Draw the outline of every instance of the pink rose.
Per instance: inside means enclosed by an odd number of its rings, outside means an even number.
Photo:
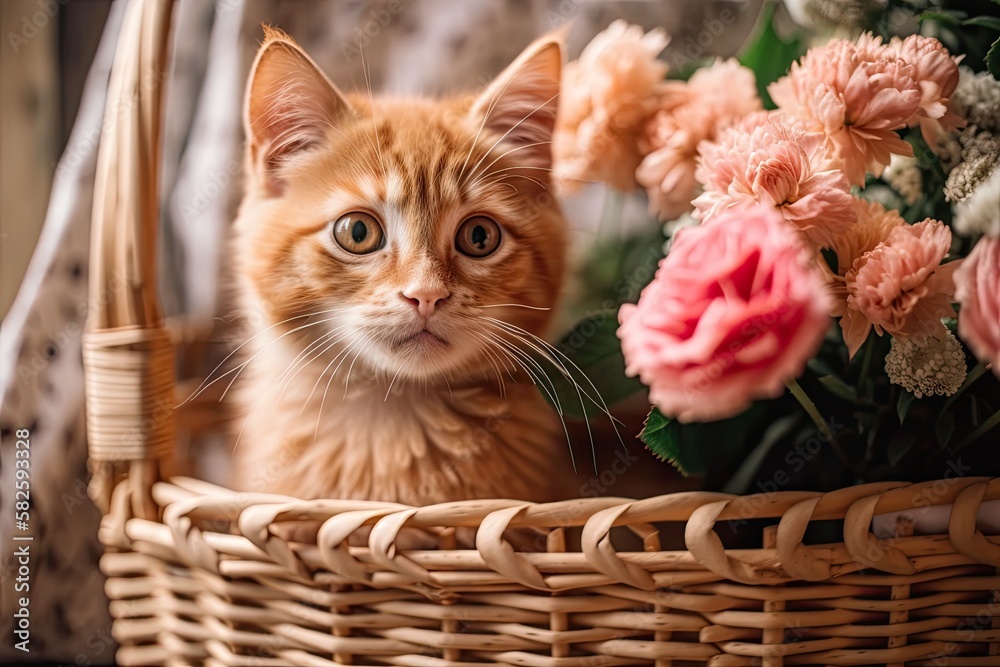
[[[961,304],[958,321],[958,333],[979,359],[992,364],[994,372],[1000,376],[1000,238],[983,237],[977,244],[954,275],[957,299]]]
[[[756,399],[779,396],[817,349],[830,323],[828,298],[823,279],[811,264],[799,236],[772,205],[755,204],[724,210],[708,224],[679,231],[667,257],[663,260],[652,283],[642,292],[638,304],[621,306],[619,332],[629,376],[638,375],[650,389],[650,400],[666,414],[684,422],[717,420],[737,414]]]

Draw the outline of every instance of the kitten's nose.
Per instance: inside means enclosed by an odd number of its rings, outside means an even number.
[[[429,317],[440,304],[451,295],[443,286],[426,287],[428,286],[410,286],[401,291],[400,296],[414,306],[420,316],[425,318]]]

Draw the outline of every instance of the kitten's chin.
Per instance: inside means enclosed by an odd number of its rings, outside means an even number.
[[[388,340],[375,347],[369,348],[366,354],[368,363],[391,376],[398,376],[398,380],[436,381],[451,380],[481,374],[481,351],[458,336],[448,338],[444,332],[439,333],[425,329]]]
[[[425,329],[398,341],[394,345],[396,351],[415,355],[431,353],[448,348],[451,344],[446,340],[440,336],[428,330]]]

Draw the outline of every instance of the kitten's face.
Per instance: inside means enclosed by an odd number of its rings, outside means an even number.
[[[337,356],[404,379],[472,374],[503,363],[502,340],[511,334],[490,317],[537,334],[545,327],[560,289],[566,245],[563,220],[549,190],[550,142],[561,63],[559,44],[550,40],[534,44],[480,96],[448,101],[383,101],[365,96],[342,97],[289,38],[270,32],[256,63],[248,94],[249,186],[237,223],[240,275],[257,306],[282,333],[321,319],[330,321],[295,332],[301,343],[316,353],[330,345],[323,358],[338,363]]]

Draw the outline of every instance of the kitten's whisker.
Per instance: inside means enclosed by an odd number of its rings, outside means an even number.
[[[544,102],[533,109],[520,120],[512,126],[498,139],[494,143],[483,155],[480,159],[473,167],[471,173],[475,173],[477,169],[482,162],[492,151],[498,145],[504,140],[517,128],[531,116],[550,102],[560,95],[558,91],[557,93]]]
[[[539,377],[543,377],[548,381],[551,391],[543,384],[538,385],[547,393],[560,416],[564,414],[560,399],[554,383],[551,378],[537,362],[529,355],[512,343],[492,333],[484,332],[499,344],[502,348],[506,348],[517,356],[513,358],[520,358],[533,366],[539,375]],[[529,369],[523,363],[519,364],[527,370]]]
[[[352,340],[352,344],[344,352],[344,357],[332,373],[325,387],[319,410],[317,414],[317,419],[314,428],[314,445],[318,435],[319,425],[323,414],[323,410],[329,389],[340,368],[349,355],[350,350],[357,338]],[[358,358],[356,354],[355,360]],[[346,396],[346,388],[345,390],[345,398]],[[351,366],[353,367],[353,361]],[[349,383],[349,374],[348,381]]]
[[[354,345],[363,335],[358,332],[345,348],[338,352],[323,369],[313,386],[308,396],[304,401],[299,413],[300,415],[310,402],[323,377],[330,368],[339,359],[343,357],[331,376],[331,381]],[[323,406],[321,405],[319,413],[321,415]],[[327,349],[332,348],[332,344],[326,348]],[[330,385],[328,381],[327,387]]]
[[[296,356],[288,365],[283,373],[279,375],[278,380],[285,378],[299,365],[298,361],[322,345],[322,343],[338,333],[348,328],[350,324],[343,324],[323,334],[311,342],[300,352]],[[313,356],[305,364],[309,363],[317,357]]]
[[[507,364],[505,357],[499,357],[499,359],[502,364],[504,369],[508,374],[511,379],[511,381],[516,383],[516,379],[513,374],[517,372],[517,368],[515,365],[512,370]],[[480,338],[486,341],[490,346],[495,347],[499,350],[499,346],[480,335]]]
[[[490,317],[480,316],[480,318],[490,321],[494,326],[498,326],[501,330],[519,339],[545,358],[557,365],[560,372],[567,380],[576,383],[575,379],[561,359],[565,359],[578,372],[586,379],[600,399],[600,394],[589,378],[575,363],[559,350],[543,339],[515,325]],[[579,387],[583,391],[583,395],[587,398],[607,416],[615,420],[607,408],[600,403],[585,390]]]
[[[469,175],[477,175],[476,180],[468,187],[474,187],[487,174],[499,172],[489,172],[489,169],[500,160],[509,155],[518,151],[544,145],[549,145],[553,143],[552,141],[544,141],[540,142],[536,142],[515,147],[506,151],[497,157],[477,173],[478,162],[473,168]],[[520,169],[521,167],[515,166],[511,169]]]
[[[577,468],[572,443],[564,416],[552,380],[531,357],[511,343],[493,334],[486,333],[501,344],[497,347],[510,357],[512,361],[525,370],[536,386],[542,388],[552,399],[552,403],[557,406],[557,414],[563,429],[574,472],[576,474]],[[540,377],[536,383],[535,375],[529,367],[514,354],[519,354],[522,358],[532,362],[552,385],[552,392],[551,394],[542,382]]]
[[[529,181],[536,185],[540,188],[547,191],[548,190],[547,186],[537,179],[532,177],[521,174],[507,174],[495,179],[489,176],[483,179],[483,182],[488,183],[496,183],[500,185],[509,185],[507,182],[508,179],[519,178]]]
[[[482,176],[476,183],[482,183],[486,184],[495,182],[500,183],[504,182],[508,179],[515,178],[521,178],[529,181],[535,184],[539,187],[547,191],[548,186],[537,178],[523,174],[517,173],[506,174],[505,172],[518,170],[522,167],[511,167],[492,172],[485,172]]]
[[[504,369],[508,374],[512,382],[517,382],[517,380],[513,374],[519,371],[517,366],[508,367],[506,357],[501,356],[499,357]],[[495,349],[502,351],[502,349],[495,343],[486,338],[481,334],[478,335]]]
[[[225,389],[219,399],[220,404],[224,400],[226,396],[243,371],[248,367],[250,363],[271,346],[287,336],[307,328],[335,320],[337,318],[330,318],[313,323],[302,325],[283,334],[269,343],[252,355],[249,359],[233,369],[221,375],[206,386],[210,386],[235,370],[235,374]]]
[[[599,404],[588,394],[584,393],[610,419],[616,435],[624,449],[626,447],[615,423],[625,426],[622,422],[613,416],[610,411],[599,391],[590,379],[575,362],[560,350],[543,339],[515,325],[493,318],[485,318],[503,326],[515,335],[523,334],[537,341],[545,348],[549,350],[556,356],[556,361],[560,357],[570,364],[587,382],[601,403]],[[567,369],[566,376],[578,385],[570,375]],[[561,367],[566,370],[564,365],[559,361]]]
[[[375,166],[354,141],[338,126],[336,124],[330,123],[330,127],[341,135],[350,143],[358,157],[364,162],[365,166],[369,171],[374,172],[375,170]]]
[[[490,304],[477,306],[481,308],[515,307],[525,308],[531,310],[548,311],[552,309],[548,307],[542,307],[513,303],[503,303],[499,304]]]
[[[494,354],[487,346],[482,349],[487,356],[487,360],[493,371],[497,379],[499,393],[502,399],[506,399],[506,392],[503,377],[500,368],[496,363]]]
[[[354,365],[357,361],[363,352],[374,344],[376,339],[372,336],[363,346],[359,348],[352,361],[349,367],[345,382],[344,398],[346,399],[348,394],[351,375]]]
[[[578,382],[574,379],[565,367],[555,358],[556,363],[560,365],[563,376],[572,384],[580,402],[581,407],[591,446],[593,460],[596,474],[597,470],[596,447],[591,426],[586,416],[586,404],[583,398],[584,393]],[[544,358],[552,361],[552,355],[539,348],[529,340],[512,331],[508,331],[508,334],[514,336],[533,349]],[[524,356],[531,358],[529,354]],[[495,318],[487,318],[486,319],[492,320]]]
[[[364,72],[372,118],[372,124],[375,136],[375,149],[387,187],[389,178],[381,152],[381,143],[377,125],[377,120],[375,116],[375,112],[373,98],[370,75],[370,71],[367,66],[364,56],[363,49],[360,49],[360,53],[363,71]]]
[[[490,172],[491,175],[497,174],[509,171],[532,170],[539,170],[554,173],[554,169],[547,167],[524,165],[517,165],[513,166],[507,167]],[[551,142],[541,142],[544,143],[553,143]]]
[[[262,335],[271,329],[296,319],[300,319],[337,311],[341,308],[327,310],[291,317],[269,326],[250,337],[233,350],[211,371],[191,395],[179,405],[183,405],[197,397],[203,391],[208,388],[206,384],[215,372],[219,370],[230,358],[251,341]]]
[[[283,397],[285,392],[294,380],[303,370],[317,359],[323,356],[326,352],[349,336],[350,334],[341,335],[327,345],[323,346],[325,342],[347,327],[349,325],[345,325],[337,330],[326,334],[309,345],[315,346],[316,350],[315,354],[301,364],[291,373],[291,364],[282,375],[277,378],[279,382],[285,377],[278,399],[279,403]]]
[[[537,341],[545,348],[550,351],[550,356],[555,355],[555,359],[564,370],[564,375],[572,382],[579,392],[581,388],[578,383],[559,360],[559,356],[563,358],[583,377],[600,401],[599,405],[585,390],[583,394],[593,403],[609,418],[616,435],[623,449],[627,449],[618,429],[618,425],[625,426],[622,422],[613,416],[599,391],[586,373],[562,351],[535,335],[515,325],[492,318],[486,318],[502,325],[514,335],[519,336],[519,332]],[[590,433],[589,419],[585,419],[589,431]],[[596,468],[596,451],[594,460]]]
[[[462,183],[466,168],[487,121],[498,103],[516,77],[511,77],[507,81],[502,89],[495,94],[483,116],[480,126],[470,146],[469,151],[463,164],[457,179],[459,183]]]
[[[238,446],[243,434],[249,422],[250,416],[256,411],[264,397],[268,396],[267,392],[262,392],[254,402],[252,409],[247,411],[247,412],[240,430],[236,439],[235,440],[232,451],[234,454]],[[313,324],[321,324],[328,321],[332,321],[337,318],[330,318],[328,319],[319,321]],[[345,308],[337,308],[326,311],[322,311],[323,313],[345,310]],[[259,352],[262,352],[272,344],[278,341],[281,337],[272,341]],[[257,335],[264,333],[270,329],[278,325],[273,325],[258,333]],[[282,324],[287,321],[299,318],[290,318],[278,324]],[[292,333],[292,331],[288,331],[285,335]],[[247,364],[253,359],[246,361]],[[251,340],[256,337],[256,335],[250,339]],[[241,368],[246,366],[244,364]]]
[[[388,386],[386,393],[382,402],[386,402],[391,392],[392,387],[396,379],[404,367],[409,364],[410,357],[406,357],[400,365],[396,372],[393,376]]]
[[[505,386],[500,368],[494,360],[500,358],[492,351],[493,343],[482,336],[478,332],[474,332],[476,336],[482,340],[485,344],[483,351],[487,356],[487,360],[495,372],[498,382],[501,398],[506,398],[506,393]],[[506,363],[503,362],[504,370],[507,370]]]
[[[453,391],[447,375],[442,375],[443,378],[449,391],[450,398],[453,405],[455,404],[455,401]]]

